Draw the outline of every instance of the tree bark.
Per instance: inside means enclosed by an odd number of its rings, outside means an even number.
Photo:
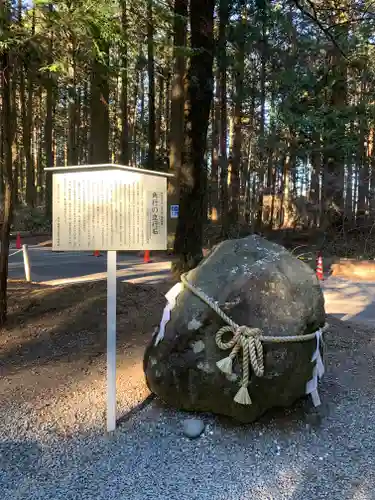
[[[174,64],[172,84],[171,118],[170,133],[170,148],[169,163],[170,169],[176,173],[177,181],[178,186],[181,170],[184,142],[184,108],[185,98],[184,85],[185,63],[185,56],[182,48],[186,46],[186,21],[188,8],[188,4],[187,0],[175,0],[174,9]]]
[[[121,94],[121,117],[122,121],[121,140],[121,151],[120,162],[124,165],[128,165],[130,160],[129,149],[129,128],[128,105],[128,47],[127,38],[128,34],[127,17],[127,4],[126,0],[121,0],[121,7],[122,39],[122,71]]]
[[[3,205],[2,209],[3,215],[1,227],[0,275],[0,326],[4,325],[7,315],[7,289],[8,267],[9,249],[10,229],[12,221],[13,211],[13,165],[12,150],[15,126],[14,121],[16,118],[12,108],[12,76],[13,72],[11,55],[8,50],[3,49],[0,59],[1,63],[0,72],[0,79],[2,91],[2,121],[3,143],[3,153],[1,169],[3,173],[4,182]],[[0,7],[1,11],[0,24],[3,33],[7,32],[9,27],[10,9],[10,2],[6,0],[0,0]]]
[[[21,111],[22,118],[23,144],[26,167],[26,203],[30,206],[34,206],[36,201],[35,180],[35,167],[33,162],[31,138],[32,128],[33,104],[34,74],[33,61],[31,57],[29,60],[25,61],[25,67],[20,69],[20,89]],[[35,32],[35,5],[32,11],[32,19],[31,36],[34,36]],[[26,96],[26,89],[24,68],[26,70],[27,80],[27,99]]]
[[[265,170],[265,116],[266,94],[266,73],[267,51],[267,32],[266,28],[267,20],[267,14],[268,16],[266,1],[264,1],[261,9],[262,27],[262,38],[260,42],[260,57],[261,61],[260,80],[260,98],[261,102],[259,135],[259,177],[260,187],[258,195],[258,205],[256,227],[258,231],[262,231],[263,205],[263,194]]]
[[[242,108],[244,96],[244,90],[243,86],[245,66],[245,51],[246,21],[246,13],[242,12],[241,19],[238,28],[239,29],[236,53],[235,72],[235,97],[234,108],[233,131],[233,148],[232,157],[231,180],[231,198],[230,217],[232,226],[238,225],[239,221],[240,187],[241,154],[242,142]]]
[[[53,146],[53,126],[54,90],[54,84],[53,75],[49,72],[47,77],[46,88],[46,107],[45,130],[44,144],[45,148],[46,167],[50,168],[54,166]],[[52,175],[49,171],[46,175],[45,206],[46,217],[50,220],[52,219]],[[52,65],[53,43],[52,34],[50,37],[49,46],[48,63]],[[52,12],[53,8],[52,4],[49,4],[49,11]]]
[[[331,228],[335,230],[338,223],[343,220],[344,212],[344,198],[343,194],[344,190],[345,164],[345,153],[342,145],[345,144],[346,132],[345,122],[343,114],[345,112],[347,104],[347,61],[343,56],[337,44],[331,43],[330,47],[327,53],[328,62],[332,69],[334,79],[329,99],[329,104],[331,108],[331,113],[334,113],[331,121],[332,127],[328,127],[325,144],[323,183],[323,194],[325,218],[324,223],[326,229]],[[339,37],[341,46],[347,42],[348,34],[348,24],[344,21],[347,20],[348,4],[347,0],[342,0],[340,7],[341,14],[337,14],[338,10],[334,9],[331,18],[332,25],[339,24],[332,35]]]
[[[174,249],[177,257],[173,267],[177,275],[196,266],[202,258],[203,230],[203,225],[207,218],[207,174],[205,162],[206,140],[213,88],[213,16],[215,0],[191,0],[190,9],[191,41],[193,52],[188,73],[188,92],[186,104],[186,136],[185,153],[181,170],[180,189],[180,216],[178,221]]]
[[[313,149],[311,155],[311,163],[312,167],[310,184],[309,195],[309,200],[311,204],[313,209],[313,213],[311,215],[312,219],[311,221],[314,226],[318,224],[319,220],[319,216],[321,211],[320,198],[320,184],[321,162],[321,140],[319,131],[314,131],[312,140],[313,144]]]
[[[169,146],[169,168],[175,174],[175,178],[169,185],[169,198],[173,204],[179,204],[180,193],[181,171],[184,146],[184,118],[185,90],[184,81],[186,66],[186,60],[184,52],[186,44],[187,14],[188,16],[188,0],[175,0],[174,5],[174,15],[173,54],[174,65],[171,86],[170,121]],[[171,233],[171,243],[176,233],[177,225],[177,220],[171,218],[169,212],[168,217],[168,226]]]
[[[148,168],[152,170],[155,169],[156,149],[156,123],[155,100],[155,79],[154,56],[154,44],[153,5],[153,0],[147,0],[147,42],[148,58],[147,62],[148,74],[148,111],[149,115],[148,120]]]
[[[229,237],[230,228],[229,205],[228,178],[227,138],[228,134],[227,115],[227,52],[226,48],[227,38],[227,28],[229,20],[229,0],[220,0],[219,9],[219,27],[218,50],[219,91],[220,121],[219,147],[220,155],[219,159],[220,171],[220,187],[221,237],[225,239]]]
[[[369,200],[369,183],[370,179],[368,149],[368,145],[366,148],[366,141],[368,141],[369,132],[367,120],[364,116],[360,121],[359,126],[359,133],[357,151],[357,161],[359,169],[359,185],[358,194],[357,217],[357,221],[365,222],[368,216]],[[363,71],[360,92],[360,106],[364,113],[366,107],[365,100],[365,95],[367,91],[366,78],[366,70]]]
[[[108,45],[100,38],[100,34],[94,33],[94,36],[102,54],[103,60],[96,54],[93,59],[91,73],[91,91],[90,114],[90,126],[91,130],[90,141],[90,163],[93,164],[109,163],[109,100],[108,65],[109,49]]]
[[[216,222],[218,221],[219,186],[219,144],[220,109],[219,100],[219,79],[220,75],[217,69],[215,79],[216,77],[216,95],[213,99],[212,112],[212,134],[211,143],[212,149],[211,153],[212,161],[211,168],[210,191],[210,205],[211,221]]]
[[[68,91],[68,113],[69,117],[68,132],[68,150],[67,159],[68,165],[77,165],[79,155],[78,144],[79,128],[78,130],[79,111],[77,99],[77,89],[76,66],[76,43],[73,35],[71,42],[72,46],[71,62],[72,68],[72,77]]]

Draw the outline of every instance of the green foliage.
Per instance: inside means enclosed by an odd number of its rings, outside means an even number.
[[[33,208],[23,205],[16,208],[14,214],[14,221],[12,226],[12,230],[17,231],[30,231],[35,233],[40,232],[45,232],[50,231],[51,227],[50,220],[49,222],[45,215],[44,207],[39,207]]]

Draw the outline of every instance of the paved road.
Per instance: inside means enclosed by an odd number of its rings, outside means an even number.
[[[30,247],[29,252],[32,281],[51,284],[58,284],[106,279],[106,254],[104,253],[99,257],[93,256],[92,252],[52,252],[50,248],[36,247]],[[155,283],[165,279],[169,276],[170,262],[157,259],[152,263],[144,264],[142,258],[132,254],[118,253],[118,278],[123,281]],[[13,279],[24,279],[23,256],[21,252],[9,258],[9,277]],[[11,249],[10,254],[14,253],[16,249]]]
[[[99,280],[106,278],[106,254],[95,258],[91,252],[64,252],[60,253],[52,252],[50,248],[36,247],[29,248],[32,280],[38,282],[53,284]],[[375,325],[375,283],[369,282],[356,282],[330,277],[321,284],[325,295],[327,313],[332,314],[343,320],[348,320]],[[118,280],[138,283],[157,283],[169,277],[170,267],[170,262],[157,259],[152,263],[144,264],[142,258],[132,254],[118,253]],[[9,272],[9,277],[15,279],[24,279],[24,273],[22,252],[10,257]],[[12,249],[11,254],[16,250]]]
[[[361,323],[369,324],[375,327],[375,282],[353,281],[338,278],[330,277],[322,285],[324,292],[326,304],[326,309],[327,313],[332,314],[343,320],[348,320]]]

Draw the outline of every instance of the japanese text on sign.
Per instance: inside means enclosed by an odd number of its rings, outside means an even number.
[[[105,175],[100,171],[81,171],[61,172],[53,174],[53,248],[57,250],[160,250],[165,249],[167,244],[166,215],[166,181],[164,177],[113,169],[105,171]]]

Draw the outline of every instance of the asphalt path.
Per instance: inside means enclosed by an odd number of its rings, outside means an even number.
[[[375,282],[359,281],[353,281],[340,278],[331,277],[322,283],[322,287],[324,292],[326,312],[335,316],[344,321],[348,320],[353,322],[362,323],[375,327]]]
[[[92,252],[54,252],[49,248],[35,246],[29,248],[32,281],[53,285],[77,282],[94,281],[106,279],[106,254],[102,253],[100,257],[95,257]],[[326,312],[342,319],[375,326],[375,282],[353,281],[330,277],[321,283],[325,298]],[[140,256],[118,252],[117,275],[118,280],[139,283],[155,284],[170,277],[170,262],[156,257],[151,263],[145,264]],[[10,252],[9,267],[9,279],[24,279],[24,268],[22,251],[15,254],[16,249],[12,248]]]
[[[31,278],[33,282],[52,284],[60,284],[76,282],[94,281],[106,279],[106,265],[107,261],[105,252],[98,257],[94,256],[92,252],[54,252],[49,248],[37,247],[29,247],[29,256],[31,271]],[[119,280],[140,283],[156,283],[170,277],[170,262],[159,258],[153,259],[151,263],[144,264],[142,257],[132,254],[127,254],[122,252],[118,254],[117,265],[117,276]],[[17,249],[11,248],[9,263],[9,279],[24,279],[25,277],[22,251],[17,253]]]

